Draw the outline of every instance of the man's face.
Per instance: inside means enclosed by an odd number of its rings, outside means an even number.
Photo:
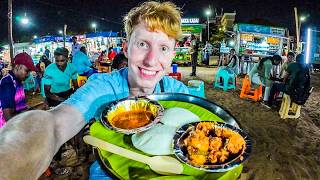
[[[230,55],[235,55],[235,51],[234,50],[230,50]]]
[[[67,62],[67,58],[65,56],[61,55],[55,55],[55,61],[58,67],[61,68],[66,66]]]
[[[23,81],[24,81],[28,78],[30,70],[24,65],[20,64],[21,65],[17,65],[17,72],[16,76],[18,80]]]
[[[167,36],[168,35],[161,31],[149,31],[142,22],[134,27],[132,34],[128,43],[128,49],[125,50],[125,54],[128,59],[128,69],[129,77],[128,75],[129,83],[131,88],[154,88],[155,86],[161,79],[165,74],[165,70],[170,66],[175,53],[174,49],[175,45],[175,40]]]
[[[295,56],[289,55],[287,57],[287,61],[289,62],[293,61],[294,57]]]
[[[76,38],[72,38],[72,42],[75,44],[77,41],[77,39]]]

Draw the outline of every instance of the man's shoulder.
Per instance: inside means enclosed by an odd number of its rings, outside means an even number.
[[[287,67],[288,71],[296,71],[297,70],[298,71],[300,67],[298,63],[294,62],[292,63],[288,63],[288,69]]]
[[[0,82],[0,85],[1,87],[13,85],[13,83],[12,79],[8,74],[7,76],[3,77]]]
[[[170,91],[173,92],[186,92],[187,90],[187,86],[182,82],[176,79],[169,76],[164,76],[162,79],[164,82],[165,89]]]
[[[48,65],[45,69],[45,71],[50,71],[55,70],[57,66],[56,65],[55,63],[52,63]]]
[[[114,71],[111,73],[96,73],[90,76],[89,81],[108,81],[112,83],[114,82],[114,83],[122,81],[124,78],[125,80],[125,75],[123,74],[124,69],[120,69],[122,70]]]

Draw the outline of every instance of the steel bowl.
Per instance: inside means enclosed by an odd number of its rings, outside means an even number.
[[[100,120],[103,125],[108,128],[117,132],[127,134],[132,134],[145,131],[149,129],[160,121],[163,116],[164,110],[163,106],[156,101],[145,97],[131,97],[123,99],[114,102],[108,105],[106,109],[102,112]],[[145,116],[145,118],[137,118],[137,116],[133,116],[134,111],[135,112],[143,113]]]

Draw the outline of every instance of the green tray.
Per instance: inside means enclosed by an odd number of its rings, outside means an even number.
[[[184,164],[184,170],[182,175],[170,176],[166,176],[160,175],[154,172],[145,164],[128,159],[118,155],[110,153],[104,150],[96,149],[95,151],[102,168],[104,169],[115,178],[122,179],[184,179],[215,179],[226,180],[237,179],[241,173],[243,166],[241,165],[227,172],[221,173],[209,173],[192,168]],[[204,99],[193,96],[181,94],[162,94],[160,95],[152,95],[148,97],[157,100],[165,107],[163,108],[179,107],[187,109],[200,117],[200,120],[210,120],[223,122],[224,121],[237,126],[238,125],[234,118],[226,111],[215,104]],[[119,146],[143,154],[144,153],[134,148],[131,142],[131,136],[115,132],[106,128],[98,121],[91,125],[90,130],[90,134],[93,136]]]

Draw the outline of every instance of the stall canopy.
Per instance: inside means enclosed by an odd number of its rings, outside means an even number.
[[[284,28],[274,27],[259,25],[247,24],[243,24],[241,23],[234,26],[235,27],[235,31],[247,33],[253,33],[267,35],[278,37],[285,37],[285,30]]]
[[[86,38],[101,37],[118,37],[118,32],[114,32],[111,31],[107,32],[102,32],[90,33],[86,33],[85,36]]]
[[[62,42],[63,40],[63,36],[51,35],[49,36],[45,36],[38,38],[34,39],[33,42],[34,43],[36,44],[48,42]],[[66,41],[69,42],[71,41],[71,36],[66,36]]]

